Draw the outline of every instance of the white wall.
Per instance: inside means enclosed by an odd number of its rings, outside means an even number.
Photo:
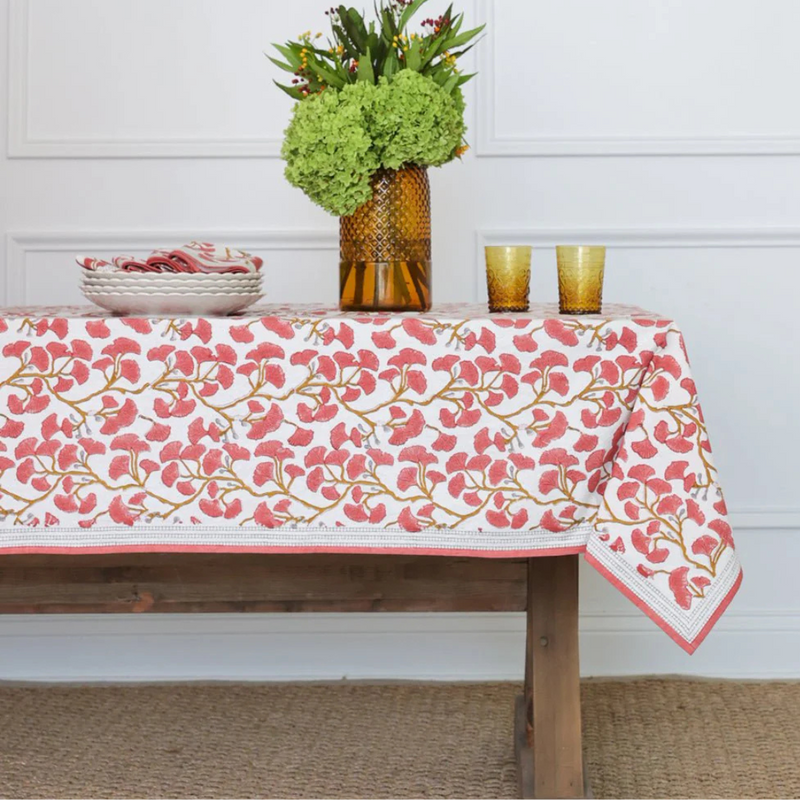
[[[800,27],[800,3],[783,0],[463,0],[469,18],[490,20],[489,36],[478,46],[481,77],[468,88],[472,151],[463,162],[433,172],[435,299],[465,301],[483,297],[480,249],[484,242],[528,241],[537,246],[535,292],[538,298],[555,299],[554,243],[592,238],[610,244],[607,297],[657,308],[684,326],[744,564],[746,580],[737,599],[698,653],[690,658],[589,569],[583,579],[583,668],[587,674],[678,672],[739,676],[800,676],[800,601],[795,590],[800,555],[796,407],[800,389],[795,322],[800,288],[800,106],[797,102],[796,32]],[[276,73],[261,53],[270,44],[322,23],[322,0],[0,0],[0,41],[10,57],[0,59],[0,74],[8,70],[6,158],[0,159],[0,230],[8,237],[0,293],[6,303],[79,301],[73,254],[140,250],[197,236],[239,244],[265,257],[271,301],[336,301],[336,223],[284,182],[277,153],[290,102],[269,83]],[[87,679],[329,677],[352,676],[459,678],[516,677],[521,674],[521,620],[513,615],[337,616],[325,617],[0,618],[0,678]]]

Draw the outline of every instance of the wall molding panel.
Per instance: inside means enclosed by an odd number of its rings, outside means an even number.
[[[82,615],[0,617],[0,644],[7,655],[0,667],[0,680],[91,682],[123,682],[207,680],[263,681],[378,680],[390,679],[447,681],[522,680],[525,622],[523,614],[460,614],[158,615]],[[651,621],[635,610],[610,614],[584,611],[580,617],[582,674],[596,676],[659,674],[704,675],[735,679],[790,679],[800,677],[794,655],[800,643],[800,609],[727,611],[699,652],[691,657],[678,650]]]
[[[29,30],[30,0],[9,0],[8,137],[8,157],[17,159],[36,158],[90,159],[115,158],[279,158],[283,138],[232,138],[149,139],[127,138],[101,139],[50,138],[46,139],[31,137],[28,125],[30,44]]]
[[[6,262],[6,304],[11,305],[23,305],[34,301],[29,295],[26,270],[27,255],[31,253],[64,253],[70,262],[73,256],[83,251],[90,252],[100,250],[120,252],[150,249],[157,243],[178,243],[197,239],[199,232],[208,241],[233,242],[242,249],[260,251],[338,251],[339,241],[338,231],[289,229],[253,231],[239,230],[206,230],[199,231],[171,230],[144,231],[80,231],[68,232],[50,231],[28,232],[11,232],[7,233]]]
[[[485,246],[511,242],[530,245],[536,248],[551,248],[563,242],[603,242],[611,249],[800,248],[800,228],[639,228],[617,229],[589,228],[529,229],[485,229],[476,231],[475,295],[481,298],[485,290],[483,252]],[[150,248],[154,243],[187,241],[197,237],[198,231],[168,230],[132,231],[46,231],[10,232],[7,236],[6,299],[7,305],[24,305],[31,302],[26,271],[27,255],[33,253],[62,253],[70,259],[79,252],[105,250],[120,252]],[[213,241],[230,241],[245,249],[260,251],[317,251],[334,252],[338,250],[338,232],[334,230],[283,230],[202,230],[203,238]],[[800,508],[767,506],[755,508],[731,509],[730,518],[734,530],[800,530]]]
[[[478,102],[476,152],[479,157],[704,155],[800,155],[800,134],[759,136],[743,134],[727,134],[711,137],[679,137],[667,135],[627,136],[537,136],[514,137],[505,135],[497,127],[496,103],[497,66],[495,17],[497,13],[497,0],[476,0],[477,18],[488,23],[486,35],[478,48]],[[29,86],[28,76],[30,59],[29,19],[31,0],[8,0],[10,5],[9,22],[9,62],[8,155],[14,158],[280,158],[281,138],[137,138],[81,139],[69,137],[38,138],[31,135],[28,124]]]
[[[487,23],[486,36],[478,48],[478,105],[476,154],[480,157],[601,156],[650,156],[791,155],[800,154],[800,133],[793,135],[756,136],[743,134],[726,134],[713,137],[678,137],[666,135],[636,136],[545,136],[513,137],[505,135],[497,127],[496,103],[497,65],[496,19],[498,0],[477,0],[478,19]]]
[[[706,228],[684,227],[675,228],[659,227],[615,228],[586,227],[582,228],[530,228],[480,229],[476,231],[476,244],[475,287],[476,297],[482,297],[484,290],[484,246],[512,243],[531,245],[536,248],[553,248],[558,245],[573,242],[605,244],[609,249],[709,249],[732,248],[800,248],[800,227],[761,227],[757,228],[727,227]]]

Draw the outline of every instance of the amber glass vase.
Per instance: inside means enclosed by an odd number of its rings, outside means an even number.
[[[340,309],[347,311],[426,311],[430,309],[431,247],[430,190],[427,171],[424,167],[410,166],[397,170],[380,169],[372,178],[373,198],[350,216],[342,217],[340,223]]]

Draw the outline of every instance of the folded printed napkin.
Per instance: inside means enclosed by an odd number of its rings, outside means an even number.
[[[192,242],[174,250],[161,249],[155,250],[144,260],[126,255],[117,256],[108,261],[91,257],[79,256],[76,259],[79,265],[90,271],[109,273],[114,272],[191,273],[219,274],[224,273],[254,273],[260,270],[263,264],[262,259],[235,248],[202,242]]]

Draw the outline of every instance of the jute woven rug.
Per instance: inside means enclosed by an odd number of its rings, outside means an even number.
[[[516,792],[512,736],[512,701],[519,687],[509,684],[462,685],[368,684],[302,685],[185,684],[99,687],[41,687],[0,685],[0,796],[23,798],[509,798]],[[800,798],[800,684],[644,680],[587,682],[583,685],[585,748],[594,793],[597,798]]]

